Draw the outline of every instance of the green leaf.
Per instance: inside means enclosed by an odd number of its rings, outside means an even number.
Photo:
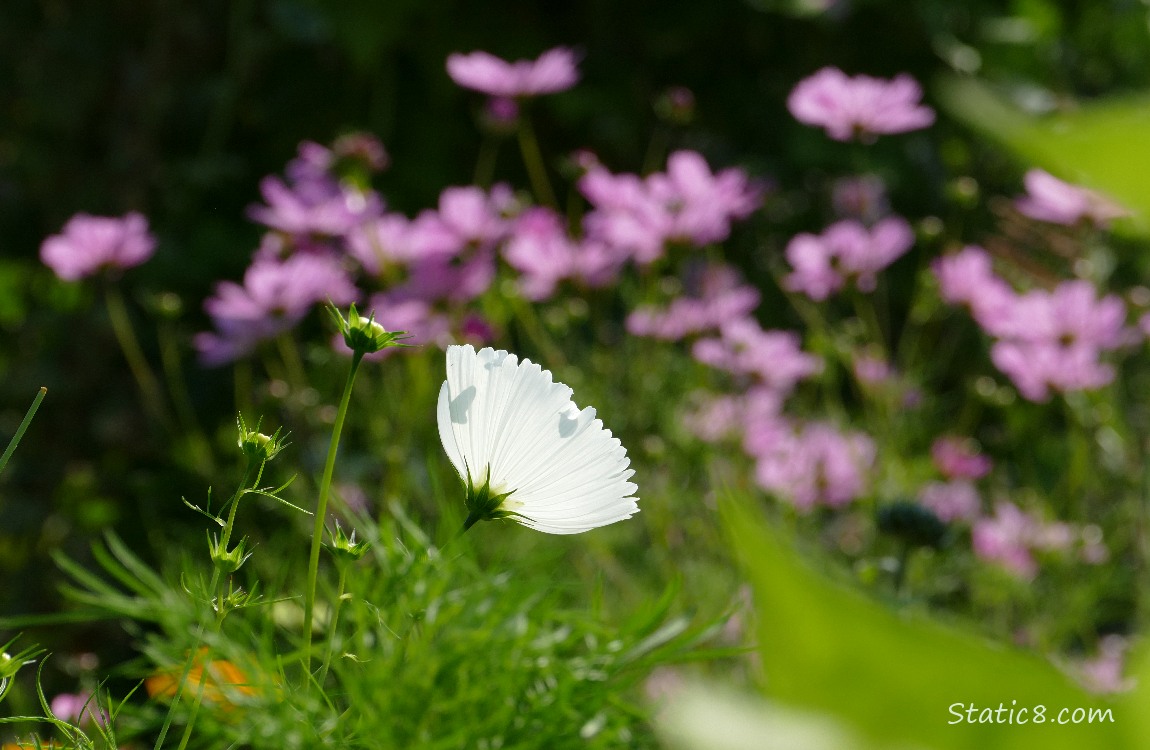
[[[1122,742],[1123,722],[1133,721],[1133,708],[1085,693],[1042,656],[995,643],[916,613],[892,611],[857,590],[830,581],[810,568],[745,499],[728,498],[723,507],[723,521],[754,588],[758,625],[757,632],[767,695],[780,703],[832,715],[880,746],[913,746],[943,750],[1074,750],[1087,747],[1146,747]],[[1055,722],[1062,708],[1112,708],[1114,723],[1062,725]],[[965,710],[970,706],[1005,710],[996,714],[1004,723],[966,723]],[[1032,720],[1037,706],[1044,706],[1045,723],[1009,724],[1009,709],[1027,708]],[[963,703],[961,723],[950,711],[951,705]]]
[[[1025,162],[1037,165],[1065,179],[1104,193],[1135,213],[1131,228],[1143,234],[1150,233],[1150,137],[1150,97],[1144,96],[1107,99],[1082,105],[1075,109],[1041,117],[1027,114],[993,92],[988,85],[971,78],[948,77],[936,86],[937,99],[950,114],[987,137],[1006,146]]]

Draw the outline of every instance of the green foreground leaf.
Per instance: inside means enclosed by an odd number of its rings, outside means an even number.
[[[724,523],[754,588],[758,623],[757,633],[767,696],[783,704],[827,714],[852,727],[881,747],[915,747],[941,750],[1079,750],[1087,747],[1124,748],[1147,747],[1133,742],[1138,713],[1134,696],[1109,700],[1085,693],[1043,657],[986,640],[913,613],[896,613],[855,590],[834,583],[812,570],[747,501],[729,497],[723,508]],[[1076,708],[1110,710],[1113,722],[1074,725],[1057,723],[1063,708],[1068,721]],[[986,708],[995,710],[995,723],[977,723]],[[976,723],[967,723],[965,708],[977,706]],[[1044,724],[1033,721],[1037,706],[1043,706]],[[1021,708],[1027,708],[1027,724],[1017,723]],[[950,706],[963,703],[960,722]],[[1010,708],[1015,708],[1016,723],[1008,723]]]

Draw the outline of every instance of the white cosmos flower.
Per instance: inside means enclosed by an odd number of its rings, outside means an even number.
[[[574,534],[625,519],[639,511],[625,447],[603,425],[590,406],[580,411],[571,400],[572,389],[554,381],[550,371],[508,352],[466,345],[447,348],[447,378],[441,389],[438,404],[438,427],[446,454],[467,486],[468,527],[481,519],[510,518],[530,528],[553,534]]]

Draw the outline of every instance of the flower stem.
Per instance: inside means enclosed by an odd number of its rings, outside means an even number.
[[[186,748],[191,736],[202,701],[211,661],[211,644],[206,644],[203,650],[189,655],[189,659],[176,687],[176,691],[154,748],[160,750],[169,728],[186,682],[198,656],[203,662],[201,677],[186,726],[179,746],[180,750]],[[238,504],[248,487],[248,482],[254,465],[249,462],[237,489],[230,501],[231,506],[228,520],[225,525],[222,538],[225,550],[232,533]],[[220,581],[220,569],[213,566],[212,577],[207,590],[217,592],[216,610],[213,626],[213,635],[219,633],[225,616],[224,601],[225,584]],[[206,625],[201,623],[197,641],[204,641]],[[262,465],[252,486],[258,486],[259,478],[262,474]]]
[[[41,387],[33,402],[2,455],[0,455],[0,472],[3,471],[38,409],[47,391],[47,387]]]
[[[547,176],[543,158],[529,117],[525,115],[519,120],[518,138],[523,159],[534,192],[540,203],[556,208],[558,204]]]
[[[345,592],[347,565],[342,563],[339,570],[338,591],[332,616],[328,629],[328,646],[323,665],[317,679],[317,684],[322,687],[327,676],[335,647],[336,633],[341,608]]]
[[[318,574],[319,552],[322,541],[327,505],[338,447],[343,426],[357,369],[363,356],[361,352],[354,352],[352,361],[333,428],[319,493],[309,559],[304,618],[304,658],[307,672],[310,676],[312,629],[312,621],[314,610],[316,583]]]
[[[147,362],[131,324],[122,296],[114,285],[108,283],[105,287],[105,301],[114,333],[144,400],[144,406],[154,419],[166,430],[171,433],[173,429],[165,407],[158,382]]]

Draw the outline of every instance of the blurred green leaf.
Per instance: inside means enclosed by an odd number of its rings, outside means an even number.
[[[830,582],[800,561],[793,550],[741,498],[731,497],[724,504],[724,522],[755,589],[759,644],[768,696],[784,704],[827,713],[859,730],[872,740],[894,746],[912,745],[939,750],[1074,750],[1087,747],[1144,747],[1146,743],[1121,745],[1122,722],[1132,720],[1134,711],[1085,693],[1042,657],[993,643],[913,613],[891,611],[856,591]],[[1057,724],[1061,709],[1112,709],[1113,723]],[[966,723],[949,710],[958,703],[980,709],[1004,707],[1000,723]],[[1025,708],[1032,719],[1037,706],[1044,706],[1045,723],[1009,724],[1009,710]]]
[[[1025,162],[1037,165],[1063,178],[1105,193],[1135,213],[1135,229],[1141,233],[1150,233],[1150,140],[1145,136],[1150,130],[1150,97],[1113,98],[1085,105],[1075,110],[1039,117],[1025,113],[995,93],[986,84],[971,78],[948,77],[936,86],[937,99],[950,114],[986,136],[1003,144]]]
[[[868,750],[873,747],[826,717],[782,707],[764,701],[760,698],[740,694],[722,685],[695,683],[686,686],[657,717],[656,725],[669,750],[847,750]]]

